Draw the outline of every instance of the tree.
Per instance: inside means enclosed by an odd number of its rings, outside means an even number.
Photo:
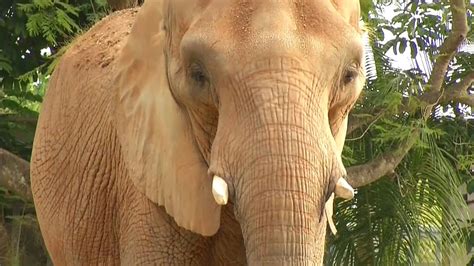
[[[474,123],[471,110],[474,100],[472,85],[474,79],[473,66],[473,55],[463,50],[474,37],[466,25],[472,25],[472,7],[466,7],[464,0],[452,0],[448,2],[408,1],[401,3],[390,21],[382,14],[388,7],[379,3],[367,13],[369,39],[367,64],[368,80],[364,93],[351,116],[344,154],[346,165],[354,165],[348,168],[348,181],[358,189],[355,199],[349,202],[338,202],[335,220],[339,229],[339,235],[330,239],[327,264],[337,265],[412,264],[417,262],[447,264],[451,260],[450,255],[464,250],[466,231],[471,230],[470,221],[466,221],[466,205],[459,188],[464,184],[473,184],[472,173],[474,140]],[[396,68],[388,54],[410,54],[411,59],[405,69]]]

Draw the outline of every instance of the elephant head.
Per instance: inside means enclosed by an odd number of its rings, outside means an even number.
[[[177,0],[171,1],[147,0],[139,14],[119,61],[118,92],[116,96],[116,124],[123,155],[135,186],[152,201],[163,206],[180,226],[206,236],[214,235],[219,230],[221,206],[229,201],[233,203],[235,216],[241,226],[249,263],[322,263],[326,225],[323,206],[332,193],[351,196],[351,191],[335,185],[344,183],[345,169],[340,159],[346,131],[348,113],[360,93],[364,80],[362,63],[363,49],[359,24],[359,3],[355,0],[300,0],[296,1],[234,0]]]

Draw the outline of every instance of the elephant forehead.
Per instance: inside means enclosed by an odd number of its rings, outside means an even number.
[[[330,45],[336,48],[352,42],[352,40],[360,38],[357,28],[349,22],[352,16],[358,17],[358,2],[347,0],[301,0],[297,1],[269,0],[247,1],[229,0],[210,0],[206,1],[198,1],[181,6],[184,10],[179,11],[180,15],[175,12],[178,20],[179,32],[176,36],[183,36],[187,33],[193,32],[197,40],[208,40],[214,46],[222,46],[223,51],[229,51],[233,46],[248,50],[266,49],[271,51],[280,50],[287,51],[292,48],[296,48],[301,51],[311,47],[320,47]],[[351,2],[353,7],[341,6],[343,1]]]
[[[319,29],[320,27],[329,23],[335,23],[331,20],[341,20],[350,23],[358,31],[359,7],[359,2],[356,0],[196,0],[192,1],[186,0],[174,0],[169,2],[172,4],[173,13],[181,20],[184,27],[188,27],[193,20],[207,13],[205,16],[214,19],[218,16],[223,15],[232,20],[230,24],[237,25],[236,29],[243,33],[247,32],[252,24],[259,24],[260,21],[270,21],[269,18],[277,18],[281,19],[274,26],[286,24],[285,17],[278,14],[286,13],[294,18],[294,23],[301,29]],[[264,14],[264,17],[259,15]]]

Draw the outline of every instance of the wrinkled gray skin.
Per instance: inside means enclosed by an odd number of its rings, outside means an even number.
[[[32,162],[32,185],[38,216],[47,247],[55,264],[123,264],[280,265],[317,265],[322,263],[326,230],[324,204],[345,171],[340,159],[347,121],[347,114],[357,98],[363,83],[361,38],[358,26],[358,3],[350,0],[250,1],[227,0],[173,1],[147,0],[139,15],[132,11],[116,13],[102,21],[75,42],[61,60],[51,79],[37,129]],[[229,186],[229,204],[220,207],[213,199],[211,189],[212,175],[221,176]]]

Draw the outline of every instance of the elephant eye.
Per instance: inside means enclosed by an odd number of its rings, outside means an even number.
[[[194,63],[190,65],[189,73],[190,77],[195,84],[199,87],[202,88],[206,87],[209,83],[209,79],[206,72],[200,63]]]
[[[358,71],[354,68],[350,68],[346,70],[343,79],[343,84],[346,85],[347,85],[352,82],[356,79],[358,75]]]

